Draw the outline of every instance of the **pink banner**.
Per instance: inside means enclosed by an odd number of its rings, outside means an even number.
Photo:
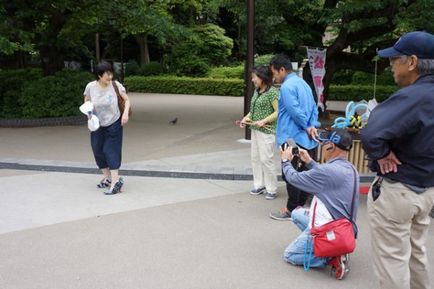
[[[314,84],[317,96],[318,96],[318,107],[324,112],[324,97],[323,93],[324,89],[323,83],[322,81],[326,71],[325,72],[326,53],[326,49],[311,48],[307,48],[307,52],[309,63],[310,68]]]

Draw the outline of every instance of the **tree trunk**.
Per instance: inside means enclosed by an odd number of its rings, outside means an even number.
[[[146,33],[142,33],[135,36],[140,49],[140,65],[147,64],[150,62],[149,52],[148,43],[148,36]]]
[[[100,34],[97,32],[95,35],[95,50],[96,62],[99,63],[100,63],[101,59],[100,52]]]
[[[323,79],[323,83],[324,89],[323,93],[324,99],[324,104],[325,112],[327,109],[327,103],[329,92],[329,87],[332,81],[333,77],[334,74],[337,69],[336,63],[334,58],[330,56],[331,57],[326,59],[326,72]]]
[[[40,55],[42,69],[45,76],[52,75],[64,68],[64,53],[65,47],[62,47],[63,44],[57,40],[58,36],[64,25],[66,21],[66,14],[61,11],[56,11],[51,17],[49,21],[47,28],[47,32],[36,39],[42,43],[38,46],[38,50]],[[44,41],[40,41],[41,37]]]
[[[64,59],[62,51],[59,50],[53,47],[46,46],[42,46],[39,50],[43,72],[44,76],[52,75],[61,70],[64,68]]]
[[[307,82],[311,89],[314,97],[315,103],[318,103],[318,98],[313,80],[310,68],[309,61],[307,61],[303,69],[303,79]]]

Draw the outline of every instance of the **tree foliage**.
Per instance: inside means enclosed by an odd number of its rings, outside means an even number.
[[[237,63],[244,59],[246,43],[246,1],[232,0],[108,0],[98,2],[89,0],[20,0],[12,1],[0,0],[0,59],[20,55],[39,60],[45,74],[52,74],[61,69],[66,58],[95,59],[97,46],[100,42],[103,57],[108,55],[113,59],[119,59],[121,42],[125,40],[128,45],[128,59],[136,59],[142,65],[156,60],[177,73],[188,66],[199,74],[203,73],[208,66],[218,65],[232,60]],[[373,72],[376,49],[391,45],[403,33],[417,29],[425,29],[434,33],[434,23],[431,19],[434,8],[434,1],[426,0],[256,0],[255,50],[259,55],[284,52],[299,61],[306,57],[305,46],[327,47],[327,72],[324,80],[326,93],[335,72],[346,69]],[[383,70],[389,63],[379,61],[379,71]],[[95,35],[100,36],[100,40],[95,42]]]
[[[305,53],[304,46],[327,47],[326,74],[324,78],[325,93],[326,97],[334,72],[345,69],[369,72],[374,72],[374,58],[377,50],[393,44],[402,33],[418,29],[426,29],[432,33],[434,26],[429,20],[434,10],[434,1],[420,0],[373,0],[369,1],[359,0],[312,0],[308,1],[302,0],[280,0],[275,3],[280,6],[281,15],[285,21],[285,25],[293,31],[292,40],[295,44],[293,48],[287,51],[293,57]],[[379,71],[383,71],[388,64],[388,61],[379,61]],[[324,41],[323,36],[327,35],[328,39]]]

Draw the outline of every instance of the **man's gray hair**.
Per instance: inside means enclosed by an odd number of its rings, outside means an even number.
[[[434,74],[434,59],[418,59],[417,64],[417,68],[420,75]]]

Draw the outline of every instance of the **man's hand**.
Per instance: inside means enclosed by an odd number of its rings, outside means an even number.
[[[312,159],[309,154],[306,150],[302,149],[299,148],[299,154],[300,158],[305,164],[309,164],[312,160]]]
[[[283,160],[287,159],[286,160],[292,161],[293,157],[292,151],[292,147],[286,147],[283,151],[281,147],[280,149],[281,151],[281,159]]]
[[[317,142],[319,142],[318,137],[318,133],[316,128],[314,127],[310,127],[306,129],[307,132],[310,137]]]
[[[383,175],[388,173],[392,172],[396,173],[398,170],[398,165],[400,165],[402,164],[393,152],[391,151],[387,156],[381,159],[378,159],[377,162],[380,168],[380,170]]]

